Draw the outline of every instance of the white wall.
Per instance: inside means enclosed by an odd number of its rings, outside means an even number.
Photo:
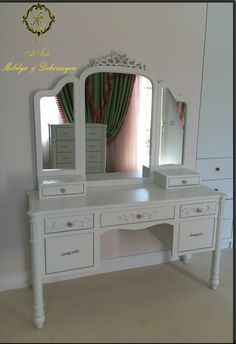
[[[0,3],[0,69],[9,62],[20,63],[30,66],[37,64],[44,60],[59,66],[76,66],[79,72],[90,63],[91,59],[98,58],[108,54],[113,50],[122,51],[147,65],[147,70],[156,78],[167,81],[172,87],[185,96],[188,106],[188,130],[186,140],[187,165],[194,168],[196,152],[196,140],[197,130],[194,135],[190,132],[197,127],[198,119],[202,65],[205,23],[205,16],[206,4],[200,3],[95,3],[46,3],[56,17],[56,22],[52,29],[40,39],[47,43],[52,55],[45,59],[40,57],[30,58],[24,55],[25,51],[32,49],[32,41],[36,37],[27,30],[22,23],[22,16],[32,3]],[[5,284],[6,277],[12,278],[12,285],[24,272],[29,270],[28,227],[26,213],[27,206],[26,199],[26,191],[36,187],[36,165],[35,161],[33,96],[36,90],[52,87],[61,75],[61,72],[37,72],[33,74],[0,71],[0,112],[1,116],[0,135],[0,154],[1,158],[0,179],[0,196],[1,200],[0,227],[0,286]]]

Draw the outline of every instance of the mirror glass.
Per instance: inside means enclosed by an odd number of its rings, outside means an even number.
[[[40,100],[40,113],[41,133],[41,137],[43,170],[60,169],[75,169],[75,152],[74,129],[74,124],[73,83],[67,83],[56,96],[43,96]]]
[[[91,74],[85,79],[85,124],[86,130],[85,134],[86,154],[86,171],[87,175],[95,173],[114,173],[122,173],[126,176],[142,177],[150,165],[150,145],[152,113],[152,97],[153,89],[151,81],[146,76],[124,73],[100,72]]]
[[[183,156],[184,142],[186,119],[186,115],[187,107],[185,102],[179,101],[175,99],[175,98],[169,89],[164,86],[161,91],[161,129],[160,142],[159,161],[159,165],[168,164],[183,164]]]

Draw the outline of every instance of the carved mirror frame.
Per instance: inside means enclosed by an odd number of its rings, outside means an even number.
[[[41,90],[36,93],[34,97],[35,124],[36,151],[37,173],[38,177],[62,176],[67,175],[79,175],[84,178],[85,176],[85,130],[84,115],[79,112],[79,101],[78,97],[79,91],[78,78],[70,75],[71,76],[65,76],[60,79],[52,89],[48,90]],[[43,169],[43,156],[41,134],[41,120],[40,105],[40,101],[42,97],[47,97],[56,96],[67,83],[73,83],[73,100],[75,140],[75,147],[77,147],[75,150],[75,169]]]
[[[107,173],[108,177],[104,172],[104,178],[90,180],[88,174],[86,177],[87,182],[98,184],[101,182],[105,183],[114,182],[118,182],[119,178],[123,182],[127,181],[133,183],[142,182],[144,179],[149,181],[152,177],[152,173],[155,169],[157,165],[158,150],[159,144],[159,140],[156,134],[159,132],[159,127],[160,125],[157,120],[157,109],[158,87],[158,81],[154,79],[150,73],[146,71],[146,66],[142,63],[138,62],[134,59],[121,52],[112,52],[111,54],[103,58],[95,60],[93,64],[82,72],[79,77],[79,112],[85,114],[85,82],[88,76],[95,73],[109,72],[110,73],[120,73],[140,75],[149,79],[152,85],[152,108],[151,123],[150,146],[150,158],[149,173],[148,173],[142,177],[126,177],[124,172],[124,178],[115,177],[116,172]],[[121,171],[119,175],[123,175]]]

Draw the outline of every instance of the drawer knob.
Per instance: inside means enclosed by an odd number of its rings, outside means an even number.
[[[79,249],[75,249],[75,250],[67,252],[62,252],[61,255],[62,256],[70,255],[75,254],[79,254],[80,250]]]
[[[73,227],[73,223],[71,222],[67,222],[67,226],[69,227]]]
[[[218,192],[220,190],[217,188],[213,189]]]
[[[220,168],[218,167],[215,168],[216,171],[220,171]]]
[[[65,188],[61,188],[60,191],[61,193],[65,193],[66,191],[66,189]]]
[[[142,214],[137,214],[136,217],[138,219],[143,219],[144,215]]]
[[[200,233],[192,234],[190,234],[190,237],[196,237],[201,236],[205,233],[201,232]]]
[[[187,180],[182,180],[182,184],[187,184]]]
[[[201,208],[196,208],[196,212],[198,213],[202,213],[203,209]]]

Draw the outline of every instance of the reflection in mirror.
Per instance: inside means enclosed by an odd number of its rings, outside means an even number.
[[[40,99],[40,111],[41,133],[41,138],[43,166],[43,170],[52,169],[75,169],[75,155],[74,132],[73,92],[73,83],[67,83],[56,96],[45,96]]]
[[[159,161],[159,165],[168,164],[183,164],[183,157],[184,141],[186,118],[186,111],[187,107],[185,102],[181,102],[176,100],[168,88],[163,87],[161,95],[161,131],[160,142]]]
[[[100,72],[89,75],[85,82],[85,110],[86,132],[86,173],[136,172],[136,176],[142,176],[143,169],[150,166],[150,145],[152,102],[152,84],[150,80],[143,76],[139,75],[119,73]]]

